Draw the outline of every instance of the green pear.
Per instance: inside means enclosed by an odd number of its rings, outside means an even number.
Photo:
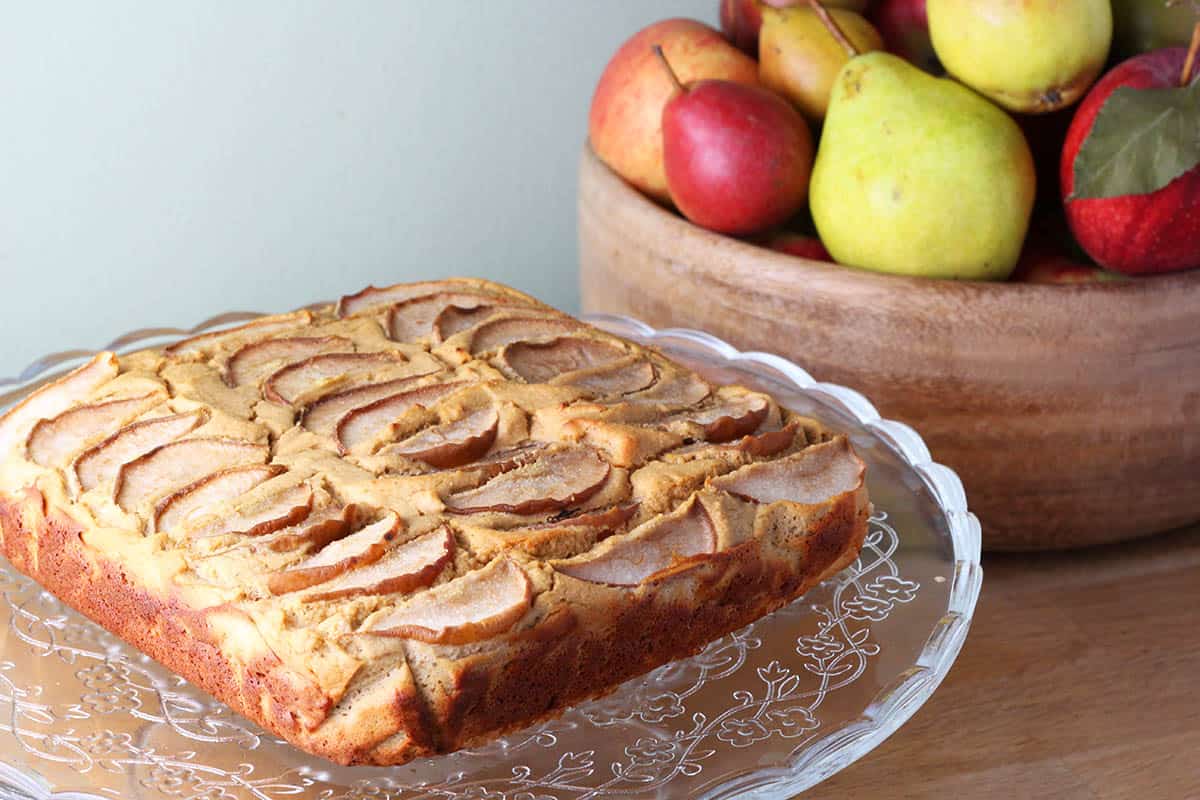
[[[872,52],[850,59],[835,80],[810,186],[811,211],[822,242],[837,262],[882,272],[934,278],[1000,280],[1007,278],[1018,261],[1035,194],[1035,171],[1029,147],[1016,122],[999,108],[952,79],[935,78],[890,53]]]
[[[1113,24],[1110,0],[958,0],[927,0],[926,7],[931,38],[938,58],[950,74],[1010,110],[1028,113],[1043,113],[1067,106],[1079,99],[1104,67],[1112,38]]]
[[[1119,57],[1123,58],[1158,49],[1177,46],[1187,46],[1194,26],[1200,22],[1200,3],[1193,0],[1112,0],[1114,24],[1113,48]]]

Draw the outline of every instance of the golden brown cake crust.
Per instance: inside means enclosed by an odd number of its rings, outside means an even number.
[[[853,561],[862,545],[868,509],[862,466],[845,439],[779,407],[769,397],[737,387],[712,388],[656,353],[591,329],[503,286],[460,279],[362,292],[329,309],[265,318],[242,331],[115,359],[105,354],[0,419],[0,552],[62,600],[296,747],[343,764],[395,764],[468,746],[557,713],[772,612]],[[98,449],[104,479],[85,489],[72,469],[82,454]],[[202,408],[205,422],[180,434],[183,424],[134,425]],[[162,402],[130,419],[115,415],[147,404],[111,402],[161,391]],[[175,434],[166,442],[134,440],[149,430]],[[169,442],[191,441],[157,459],[146,456]],[[253,468],[261,448],[272,468]],[[263,397],[274,389],[288,405]],[[170,496],[177,515],[162,515]]]

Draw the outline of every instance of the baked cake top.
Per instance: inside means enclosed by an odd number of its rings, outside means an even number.
[[[37,392],[0,419],[0,490],[35,487],[55,509],[77,521],[86,544],[118,559],[137,586],[189,608],[205,609],[209,631],[235,650],[250,625],[282,662],[312,677],[325,696],[305,724],[315,725],[362,671],[380,672],[404,660],[403,647],[428,647],[433,653],[470,653],[497,638],[533,628],[565,606],[603,605],[609,596],[657,591],[669,578],[730,553],[774,522],[762,510],[785,500],[797,519],[832,496],[862,487],[863,467],[846,442],[757,392],[735,386],[715,387],[652,350],[601,332],[507,287],[471,278],[368,289],[325,308],[264,317],[247,324],[120,357],[104,352],[65,378]]]

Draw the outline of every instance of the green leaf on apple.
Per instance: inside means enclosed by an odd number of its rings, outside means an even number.
[[[1097,113],[1091,130],[1076,155],[1074,166],[1074,185],[1071,199],[1099,198],[1153,193],[1200,164],[1200,79],[1195,79],[1187,87],[1144,89],[1128,87],[1116,88]]]

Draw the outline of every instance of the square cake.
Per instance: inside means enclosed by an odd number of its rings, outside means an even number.
[[[781,607],[856,559],[866,531],[868,506],[863,467],[846,438],[786,409],[765,394],[737,386],[715,386],[655,351],[595,329],[512,289],[480,279],[453,279],[364,290],[331,306],[265,317],[156,349],[118,356],[108,351],[33,393],[0,418],[0,550],[15,566],[82,613],[295,746],[340,763],[390,765],[470,746],[561,712]]]

